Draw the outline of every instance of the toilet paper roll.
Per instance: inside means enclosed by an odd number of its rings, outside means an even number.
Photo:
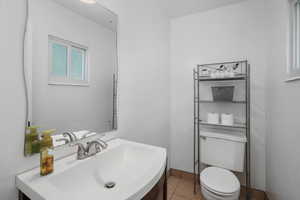
[[[230,114],[224,113],[222,114],[221,115],[221,124],[224,125],[232,126],[234,123],[234,119],[233,114]]]
[[[207,118],[207,122],[213,124],[219,124],[219,114],[217,113],[208,113]]]

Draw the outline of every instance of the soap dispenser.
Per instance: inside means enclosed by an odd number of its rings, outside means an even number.
[[[30,155],[34,153],[39,153],[40,151],[40,142],[38,136],[38,126],[28,126],[27,129],[25,139],[25,147],[26,155]]]
[[[32,142],[33,141],[38,139],[38,132],[37,132],[39,127],[37,126],[31,126],[27,127],[27,131],[28,131],[27,135],[26,135],[28,140]]]

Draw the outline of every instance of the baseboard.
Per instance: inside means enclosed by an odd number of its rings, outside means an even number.
[[[168,176],[172,176],[183,179],[192,179],[194,178],[194,174],[192,173],[181,170],[170,168],[168,171]],[[247,188],[250,190],[252,198],[253,196],[255,200],[256,199],[260,199],[269,200],[267,195],[265,191],[260,190],[253,188]],[[246,189],[246,187],[242,186],[242,190],[245,191]]]

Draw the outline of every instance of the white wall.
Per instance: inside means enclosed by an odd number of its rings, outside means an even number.
[[[252,185],[256,188],[261,189],[265,189],[265,119],[266,115],[265,106],[265,69],[266,71],[265,44],[264,1],[258,0],[248,0],[240,3],[223,7],[208,11],[177,18],[171,20],[171,45],[170,43],[171,65],[170,69],[171,77],[171,132],[171,167],[174,168],[192,172],[193,168],[193,88],[192,70],[197,64],[248,59],[251,65],[251,114],[252,132],[251,144],[252,164],[251,168],[252,174]]]
[[[119,82],[119,121],[120,133],[122,137],[133,140],[161,146],[167,146],[169,142],[169,58],[169,21],[164,12],[160,8],[160,0],[154,0],[150,1],[144,0],[132,0],[128,1],[118,0],[98,0],[119,15],[119,73],[120,77]]]
[[[30,0],[30,22],[32,29],[31,34],[33,38],[32,53],[33,66],[32,75],[32,108],[33,124],[39,126],[43,129],[48,129],[55,128],[58,134],[68,130],[88,130],[102,132],[111,130],[111,126],[113,111],[113,74],[116,68],[116,33],[100,24],[98,24],[76,13],[69,9],[49,0]],[[48,35],[55,36],[87,47],[88,62],[89,86],[48,85]]]
[[[0,102],[1,118],[1,135],[3,139],[0,140],[1,151],[0,152],[1,163],[0,172],[0,197],[5,200],[16,199],[16,193],[14,187],[14,176],[20,168],[20,165],[25,164],[24,162],[30,162],[23,158],[24,131],[25,121],[25,114],[24,110],[25,102],[21,73],[22,69],[21,63],[22,51],[21,47],[22,41],[22,35],[24,20],[24,1],[17,0],[13,1],[7,0],[8,1],[0,0],[0,17],[1,31],[0,44],[1,61],[3,64],[0,68],[6,71],[0,75],[0,89],[2,93]]]
[[[159,1],[135,0],[104,0],[104,4],[119,15],[119,67],[120,71],[119,90],[119,125],[117,133],[121,137],[133,140],[161,146],[168,147],[169,117],[169,110],[168,106],[169,98],[169,75],[168,62],[169,28],[167,19],[158,8]],[[24,17],[25,1],[17,0],[0,0],[0,21],[1,27],[0,48],[2,68],[5,68],[5,73],[1,73],[0,84],[1,98],[0,102],[1,118],[1,136],[0,145],[1,149],[0,154],[0,198],[4,200],[9,199],[17,199],[16,191],[14,185],[14,174],[39,164],[38,155],[28,159],[23,157],[25,102],[22,79],[22,64],[21,60],[22,52],[22,34],[24,22]]]
[[[300,110],[299,104],[300,100],[300,95],[299,91],[300,81],[285,83],[287,64],[287,45],[288,11],[286,0],[267,0],[268,26],[267,25],[268,43],[268,62],[267,97],[267,125],[266,156],[266,188],[270,199],[275,200],[299,200],[300,172],[299,174],[300,158],[299,132],[300,128],[299,120]]]

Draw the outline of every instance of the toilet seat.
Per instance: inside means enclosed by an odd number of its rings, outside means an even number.
[[[208,167],[201,172],[200,177],[201,184],[205,189],[214,193],[217,195],[222,196],[235,196],[240,190],[240,184],[238,179],[237,178],[231,171],[224,169],[216,167]]]

